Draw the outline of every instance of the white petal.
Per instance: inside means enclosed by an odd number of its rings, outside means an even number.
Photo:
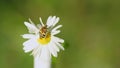
[[[56,26],[56,27],[52,29],[52,33],[53,32],[60,28],[61,27],[63,26],[61,25],[60,25]]]
[[[56,17],[57,16],[53,16],[52,20],[51,18],[51,23],[49,24],[53,25],[54,21],[55,23]]]
[[[46,23],[49,27],[52,17],[52,16],[49,16],[47,20],[47,23]]]
[[[58,42],[63,43],[64,43],[64,40],[60,38],[53,36],[52,37],[53,39]]]
[[[60,30],[56,30],[58,31],[55,31],[50,34],[55,35],[61,32],[60,31]]]
[[[34,68],[50,68],[51,66],[51,55],[47,47],[45,46],[43,46],[41,51],[41,55],[39,56],[40,55],[34,56]]]
[[[64,47],[60,43],[63,43],[65,41],[59,38],[55,37],[52,38],[52,40],[60,49],[64,50]],[[59,42],[61,42],[59,43]]]
[[[35,35],[31,34],[25,34],[21,36],[26,39],[30,39],[35,37]]]
[[[41,16],[39,19],[42,26],[44,26],[43,22],[42,21]]]
[[[59,17],[57,17],[53,24],[54,27],[59,21],[60,20]]]
[[[32,25],[36,26],[35,25],[29,17],[29,21]]]
[[[37,24],[37,27],[40,29],[42,26],[39,24]]]
[[[56,44],[60,49],[64,50],[64,48],[61,44],[56,42]]]
[[[33,40],[34,39],[30,39],[26,41],[23,43],[23,46],[27,46],[31,44]]]
[[[38,46],[35,48],[34,48],[32,53],[30,54],[33,55],[35,57],[36,56],[40,56],[41,54],[42,46],[38,45],[40,46]]]
[[[46,24],[47,24],[48,27],[51,27],[52,25],[52,27],[56,25],[58,23],[59,19],[59,17],[56,18],[56,16],[51,17],[53,16],[49,16]]]
[[[55,45],[52,45],[54,49],[58,52],[61,50],[54,44]]]
[[[38,46],[37,42],[36,42],[32,39],[29,40],[23,43],[24,48],[22,48],[26,51],[24,52],[30,52],[31,51]]]
[[[56,18],[56,16],[53,16],[49,22],[50,23],[49,27],[50,25],[51,27],[54,22]]]
[[[27,27],[30,33],[38,33],[39,31],[36,26],[27,22],[24,22],[24,23]]]
[[[48,47],[49,50],[54,57],[57,57],[57,51],[55,51],[55,50],[52,46],[52,44],[49,44]]]
[[[40,58],[46,61],[50,60],[51,59],[51,55],[49,51],[47,46],[43,46],[42,49]]]
[[[55,51],[59,52],[60,50],[59,49],[53,41],[51,41],[51,46]]]

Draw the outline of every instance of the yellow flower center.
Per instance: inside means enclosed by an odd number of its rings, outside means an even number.
[[[51,39],[50,35],[49,33],[46,37],[42,38],[38,38],[37,40],[39,44],[43,44],[44,45],[49,43]]]

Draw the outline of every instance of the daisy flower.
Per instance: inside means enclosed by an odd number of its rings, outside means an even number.
[[[50,16],[49,16],[47,20],[46,24],[43,24],[41,17],[40,20],[40,24],[36,25],[29,19],[30,23],[28,22],[24,22],[25,25],[28,29],[29,30],[29,34],[25,34],[21,36],[24,37],[22,38],[29,39],[23,43],[23,47],[24,45],[23,50],[26,52],[24,53],[33,52],[30,54],[34,56],[34,68],[50,68],[51,66],[50,67],[51,63],[51,56],[57,57],[57,52],[61,51],[60,50],[60,49],[64,50],[63,46],[60,44],[64,43],[64,40],[55,36],[56,34],[60,33],[60,29],[59,31],[58,29],[63,26],[61,25],[59,25],[55,27],[55,26],[58,22],[59,21],[59,17],[53,16],[54,17]]]

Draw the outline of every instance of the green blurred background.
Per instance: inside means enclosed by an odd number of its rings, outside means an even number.
[[[64,25],[61,29],[62,32],[58,35],[56,36],[58,36],[65,39],[66,43],[66,47],[65,51],[60,52],[58,57],[54,63],[52,65],[54,66],[51,68],[120,68],[120,1],[118,0],[0,0],[0,68],[33,68],[33,57],[28,54],[24,53],[22,43],[25,41],[20,35],[27,33],[28,33],[27,29],[23,23],[24,21],[28,21],[28,18],[31,18],[35,23],[35,24],[39,23],[39,17],[42,17],[44,23],[45,22],[49,15],[55,15],[60,17],[60,22],[58,23]]]

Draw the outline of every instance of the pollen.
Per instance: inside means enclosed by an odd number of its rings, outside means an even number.
[[[43,38],[39,38],[37,39],[38,43],[44,45],[49,43],[51,39],[51,37],[49,33],[47,36]]]

